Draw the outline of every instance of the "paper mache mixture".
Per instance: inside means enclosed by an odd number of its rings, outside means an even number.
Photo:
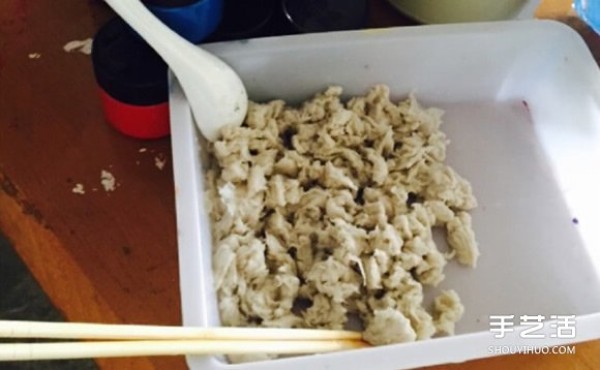
[[[253,326],[344,329],[350,314],[357,315],[364,325],[363,338],[374,345],[425,339],[437,334],[452,334],[464,310],[456,291],[442,291],[429,311],[423,305],[423,286],[437,286],[444,278],[444,267],[451,258],[466,266],[475,267],[479,252],[468,212],[477,205],[469,183],[444,163],[448,141],[440,129],[442,111],[434,108],[423,109],[413,96],[397,104],[390,102],[388,86],[377,85],[365,95],[343,102],[340,87],[330,87],[298,107],[289,107],[281,99],[264,104],[250,103],[246,120],[241,127],[225,128],[220,139],[210,146],[210,167],[207,172],[207,191],[214,244],[213,267],[221,320],[225,326]],[[450,252],[440,253],[433,240],[432,228],[445,229]]]

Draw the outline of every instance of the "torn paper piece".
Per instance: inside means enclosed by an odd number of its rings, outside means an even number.
[[[156,156],[154,159],[155,165],[159,170],[163,170],[167,162],[167,159],[162,156]]]
[[[72,191],[73,193],[82,195],[86,193],[85,192],[84,185],[80,183],[78,183],[73,187]]]
[[[74,40],[67,43],[63,46],[64,51],[69,52],[80,52],[84,54],[89,55],[91,54],[92,50],[93,39],[91,38],[87,38],[89,39],[81,40]]]
[[[116,182],[115,178],[112,173],[109,172],[105,170],[101,170],[101,183],[103,187],[106,192],[111,192],[115,190],[116,186]]]

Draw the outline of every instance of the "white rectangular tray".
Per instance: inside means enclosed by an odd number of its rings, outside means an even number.
[[[387,83],[396,100],[413,91],[421,102],[447,110],[442,128],[451,140],[447,161],[471,182],[480,206],[471,214],[482,254],[475,271],[449,263],[442,287],[457,289],[467,310],[458,325],[456,336],[354,351],[290,358],[243,365],[247,369],[343,369],[358,368],[401,369],[494,356],[493,345],[554,345],[600,338],[600,74],[597,66],[579,35],[564,25],[546,20],[388,29],[292,36],[207,45],[207,49],[225,59],[242,77],[253,100],[262,101],[276,97],[298,103],[331,84],[343,85],[346,95],[362,94],[375,83]],[[219,321],[211,269],[211,246],[207,216],[204,209],[202,169],[199,159],[198,134],[183,94],[175,81],[171,91],[171,120],[176,193],[180,276],[184,326],[218,326]],[[517,328],[504,339],[496,339],[489,329],[489,315],[516,315],[516,326],[520,315],[577,315],[576,338],[552,338],[548,331],[542,340],[521,338]],[[188,357],[191,370],[235,368],[218,357]]]

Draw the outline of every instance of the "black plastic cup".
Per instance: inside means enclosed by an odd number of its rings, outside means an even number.
[[[283,34],[308,33],[336,31],[361,29],[367,26],[368,18],[368,0],[280,0],[278,31]]]
[[[252,38],[269,36],[273,35],[271,23],[278,6],[278,0],[224,0],[223,16],[220,25],[212,36],[206,42],[237,40]]]

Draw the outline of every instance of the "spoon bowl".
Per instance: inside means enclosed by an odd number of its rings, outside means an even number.
[[[233,69],[220,59],[186,40],[161,22],[138,0],[104,0],[108,5],[126,22],[163,58],[179,81],[182,88],[188,99],[197,127],[205,138],[210,141],[214,141],[218,139],[221,129],[227,126],[240,125],[243,121],[247,111],[248,97],[243,82]]]

